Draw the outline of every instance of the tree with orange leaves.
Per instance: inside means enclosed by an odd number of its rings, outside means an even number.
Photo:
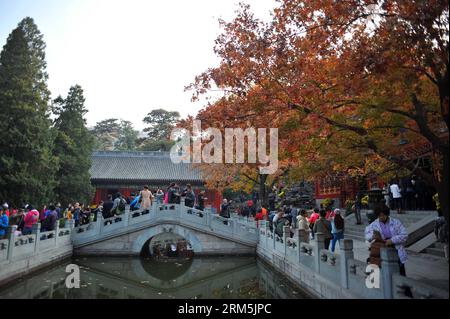
[[[324,172],[343,172],[361,175],[375,173],[400,172],[417,174],[436,187],[445,216],[448,220],[449,207],[448,198],[449,155],[448,132],[449,121],[448,104],[449,95],[448,64],[449,7],[447,1],[429,0],[414,1],[370,0],[333,1],[329,0],[282,0],[274,10],[272,22],[264,23],[255,18],[249,6],[243,4],[234,21],[227,23],[223,22],[224,32],[217,40],[215,51],[221,59],[220,65],[199,75],[189,89],[195,89],[194,98],[216,87],[223,90],[227,99],[238,99],[237,103],[227,106],[227,112],[233,117],[256,114],[254,120],[284,129],[286,146],[286,159],[305,175],[311,177]],[[433,154],[432,169],[421,166],[422,154],[414,154],[412,150],[421,148],[426,145]],[[209,114],[220,115],[220,102],[209,106]],[[259,103],[253,100],[255,95],[261,98]]]

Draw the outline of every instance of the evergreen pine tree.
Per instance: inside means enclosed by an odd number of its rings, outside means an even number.
[[[87,112],[84,106],[85,100],[81,86],[77,85],[70,88],[67,98],[65,100],[60,97],[55,100],[54,111],[57,116],[54,127],[56,139],[55,137],[54,155],[59,158],[60,167],[56,174],[56,178],[58,184],[55,191],[56,197],[63,205],[76,202],[89,204],[93,196],[93,188],[90,181],[91,156],[93,148],[93,138],[86,126],[86,122],[84,116]]]
[[[49,118],[49,93],[46,82],[48,77],[46,72],[45,51],[45,45],[42,35],[31,18],[24,18],[9,36],[6,44],[0,54],[0,121],[1,125],[0,134],[0,199],[5,200],[15,205],[20,205],[26,202],[35,205],[41,205],[48,202],[55,185],[54,173],[58,163],[52,155],[52,138],[50,130],[51,122]]]

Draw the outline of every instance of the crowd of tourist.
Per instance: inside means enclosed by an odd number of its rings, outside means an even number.
[[[65,218],[60,204],[52,204],[43,207],[40,211],[32,206],[28,204],[18,208],[10,208],[7,202],[0,207],[0,239],[4,239],[7,234],[7,230],[9,226],[17,226],[15,231],[17,236],[31,234],[33,230],[33,226],[39,222],[41,225],[41,232],[53,231],[54,230],[59,219]]]

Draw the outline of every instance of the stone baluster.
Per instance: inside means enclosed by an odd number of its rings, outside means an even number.
[[[15,233],[17,229],[17,226],[15,225],[11,226],[10,225],[7,229],[7,238],[9,242],[8,245],[8,252],[7,259],[11,261],[13,258],[15,246],[15,237],[16,239]]]
[[[96,230],[96,234],[99,235],[102,233],[104,225],[104,221],[102,212],[98,211],[100,212],[97,212],[97,216],[95,228]]]
[[[265,220],[261,220],[259,224],[259,229],[257,229],[257,230],[259,234],[258,238],[260,239],[258,240],[261,245],[262,241],[264,241],[263,245],[265,246],[263,247],[267,247],[265,245],[266,242],[265,241],[266,236],[262,237],[261,230],[266,230],[266,222]]]
[[[341,285],[342,287],[347,289],[348,287],[348,268],[349,260],[354,259],[353,244],[353,240],[350,240],[346,239],[340,242],[343,242],[343,244],[340,248],[340,261],[341,281]]]
[[[235,218],[233,219],[232,230],[233,236],[236,236],[238,233],[238,229],[239,225],[238,224],[239,218]]]
[[[180,204],[178,204],[176,208],[176,212],[177,216],[182,216],[185,208],[185,199],[184,197],[180,197]]]
[[[123,223],[124,227],[128,227],[129,226],[129,222],[131,218],[131,214],[130,207],[129,205],[126,205],[125,211],[123,215]]]
[[[41,225],[40,223],[36,223],[32,225],[32,234],[36,235],[35,236],[35,250],[34,248],[35,253],[39,252],[40,240]]]
[[[297,240],[298,246],[297,246],[299,262],[300,262],[302,254],[302,251],[301,246],[302,242],[306,242],[304,240],[305,232],[307,235],[307,232],[305,230],[296,228],[294,231],[294,238],[298,239]]]
[[[288,240],[290,237],[290,227],[288,226],[284,226],[283,229],[283,238],[282,238],[284,246],[284,254],[286,255],[287,252],[286,251],[288,248]]]
[[[210,215],[205,208],[203,211],[200,211],[200,214],[203,215],[201,222],[205,227],[211,230],[212,230],[212,219]]]
[[[324,247],[325,237],[323,233],[317,233],[315,234],[316,240],[316,244],[314,247],[315,262],[316,272],[320,273],[320,265],[321,257],[320,253],[323,248],[324,250]]]
[[[270,232],[270,226],[268,221],[264,221],[266,222],[265,226],[264,226],[266,231],[265,246],[264,246],[266,249],[269,248],[269,237],[268,239],[267,234],[271,233]]]
[[[275,225],[273,225],[271,233],[273,238],[272,247],[273,250],[275,250],[276,244],[276,236],[277,236],[275,232],[275,227],[276,229]]]
[[[381,248],[380,254],[381,256],[381,277],[383,289],[384,299],[393,299],[393,289],[396,289],[393,286],[393,274],[399,274],[400,271],[399,266],[399,259],[397,250],[392,248]]]
[[[56,248],[58,244],[59,227],[59,221],[57,218],[54,231],[55,236],[54,234],[54,244]]]

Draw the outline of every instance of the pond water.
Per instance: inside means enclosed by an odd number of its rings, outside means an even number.
[[[225,298],[236,299],[304,299],[309,297],[304,292],[266,264],[253,257],[195,257],[191,259],[155,260],[148,258],[103,257],[76,257],[19,279],[0,288],[0,299],[93,299],[221,299]],[[66,287],[66,278],[70,272],[66,272],[66,267],[72,263],[80,267],[80,288],[74,288],[70,289]]]

